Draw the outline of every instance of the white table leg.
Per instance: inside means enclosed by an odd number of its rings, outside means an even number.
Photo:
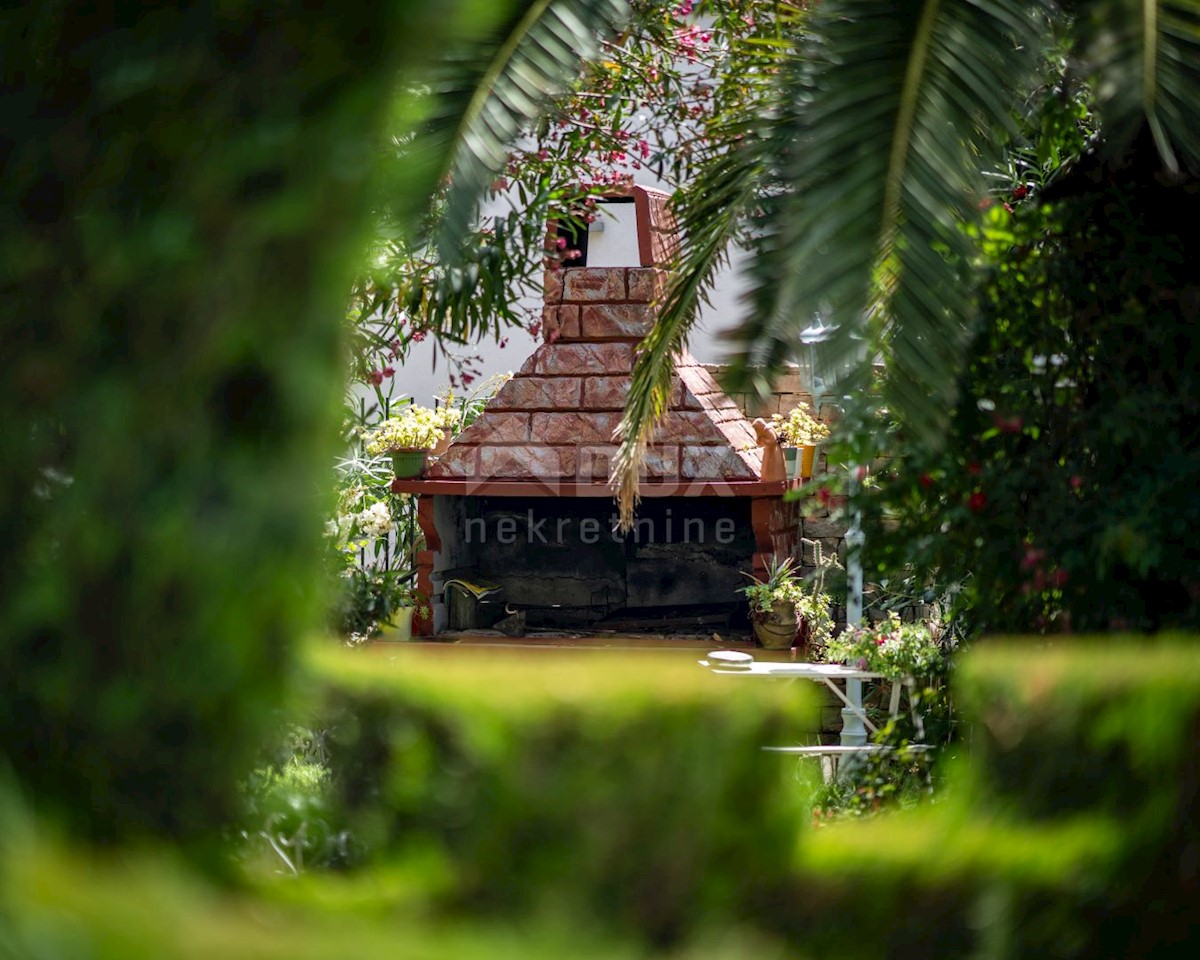
[[[872,734],[878,733],[878,728],[873,725],[867,717],[862,705],[862,679],[846,679],[847,692],[843,694],[834,681],[828,678],[822,678],[826,685],[845,705],[842,711],[843,724],[840,743],[844,746],[861,746],[865,744],[868,729]]]

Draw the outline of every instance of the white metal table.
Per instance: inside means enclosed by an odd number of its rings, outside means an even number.
[[[865,681],[890,679],[882,673],[842,665],[801,662],[776,662],[756,661],[751,654],[738,651],[717,650],[698,662],[718,675],[751,677],[792,681],[802,679],[822,683],[845,705],[844,716],[848,711],[861,722],[864,728],[875,735],[880,730],[868,717],[861,701],[847,696],[836,681]],[[771,752],[828,757],[852,754],[884,752],[890,748],[879,745],[848,741],[844,724],[841,744],[837,746],[788,746],[763,748]],[[902,687],[910,691],[910,709],[914,682],[910,677],[892,683],[888,717],[894,721],[899,714]],[[923,739],[923,725],[919,713],[913,708],[912,713],[918,740]],[[908,749],[922,750],[927,748],[919,744]]]

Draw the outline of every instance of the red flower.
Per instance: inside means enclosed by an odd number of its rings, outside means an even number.
[[[988,500],[986,494],[981,491],[975,491],[969,497],[967,503],[969,509],[973,512],[977,513],[981,511],[986,507]]]
[[[1015,187],[1012,192],[1013,199],[1020,200],[1027,196],[1029,192],[1028,186],[1022,183]]]
[[[367,381],[373,385],[377,386],[381,384],[384,376],[383,371],[379,370],[372,370],[367,375]]]
[[[1009,434],[1015,434],[1020,433],[1023,427],[1023,419],[1020,415],[1006,416],[997,413],[993,418],[994,427],[1002,433]]]
[[[816,492],[816,498],[822,506],[828,506],[832,500],[833,495],[828,487],[821,487]]]
[[[1065,570],[1058,568],[1052,573],[1052,581],[1055,587],[1060,589],[1065,586],[1069,579],[1069,574]]]
[[[1040,565],[1044,557],[1044,550],[1029,546],[1026,550],[1021,562],[1021,568],[1025,570],[1032,570]]]
[[[918,482],[921,487],[925,489],[931,489],[934,485],[934,479],[927,473],[923,473],[918,477]]]
[[[970,476],[979,476],[982,472],[982,465],[977,461],[971,461],[967,466],[967,471]]]
[[[1072,490],[1080,490],[1083,485],[1083,478],[1079,475],[1075,474],[1070,477],[1069,483]]]

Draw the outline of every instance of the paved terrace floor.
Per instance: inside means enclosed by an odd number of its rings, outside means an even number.
[[[369,648],[379,652],[391,652],[398,646],[447,651],[492,647],[535,650],[544,649],[573,649],[643,651],[677,650],[699,656],[715,649],[742,650],[753,654],[757,661],[787,662],[804,659],[799,650],[781,651],[764,649],[757,646],[751,635],[740,631],[676,634],[599,631],[534,630],[524,637],[507,637],[496,631],[458,631],[441,633],[437,638],[402,641],[377,640]]]

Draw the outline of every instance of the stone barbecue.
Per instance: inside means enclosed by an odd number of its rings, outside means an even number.
[[[481,626],[519,610],[531,625],[582,627],[615,622],[653,624],[730,614],[740,607],[737,589],[748,582],[741,572],[762,571],[770,553],[791,554],[795,544],[795,519],[781,479],[763,480],[763,455],[753,426],[705,368],[685,352],[677,358],[669,408],[650,448],[639,487],[642,499],[633,531],[616,532],[616,509],[609,483],[615,431],[628,393],[637,346],[654,324],[654,303],[667,278],[660,264],[672,254],[676,240],[666,194],[633,185],[608,202],[635,204],[638,246],[637,265],[609,267],[568,266],[546,272],[541,344],[471,426],[416,480],[396,480],[396,489],[420,495],[418,514],[428,549],[419,556],[418,587],[431,601],[432,618],[417,624],[418,632]],[[493,608],[465,621],[448,600],[466,584],[488,591]]]

